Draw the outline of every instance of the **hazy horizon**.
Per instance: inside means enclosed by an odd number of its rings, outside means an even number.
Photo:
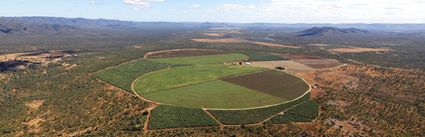
[[[384,24],[420,24],[425,23],[425,9],[420,7],[425,7],[425,0],[376,0],[372,1],[364,0],[355,1],[343,0],[299,0],[295,1],[289,0],[225,0],[207,1],[185,0],[178,1],[172,0],[112,0],[108,1],[90,0],[78,0],[72,1],[56,0],[45,0],[42,2],[34,0],[3,0],[0,3],[4,8],[0,9],[0,16],[5,17],[29,17],[33,16],[98,19],[108,19],[125,21],[148,22],[206,22],[229,23],[271,23],[294,24],[298,23],[305,24],[327,23],[336,24],[354,23],[371,24],[381,23]]]

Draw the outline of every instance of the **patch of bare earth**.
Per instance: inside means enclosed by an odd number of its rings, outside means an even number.
[[[43,106],[43,104],[45,100],[31,100],[33,101],[29,101],[25,103],[25,106],[31,109],[37,110],[42,104]]]
[[[220,37],[225,35],[221,33],[220,33],[203,33],[204,35],[214,37]]]
[[[334,59],[325,58],[317,56],[306,55],[302,54],[281,54],[282,56],[295,61],[306,65],[316,69],[325,69],[340,66],[341,64],[338,60]]]
[[[285,69],[285,71],[293,73],[304,71],[311,71],[315,70],[315,69],[300,63],[293,61],[255,61],[257,62],[252,62],[252,66],[266,68],[270,69],[274,69],[279,66],[284,67]]]
[[[143,49],[145,47],[142,45],[136,45],[134,46],[133,47],[133,48],[138,49]]]
[[[40,117],[36,117],[36,118],[31,119],[26,122],[23,122],[23,124],[29,127],[29,132],[33,132],[36,133],[40,131],[40,125],[45,121],[44,119]]]
[[[291,48],[300,48],[300,47],[288,45],[278,44],[273,43],[261,42],[248,42],[250,43],[264,46],[271,47],[276,47]]]
[[[240,39],[236,38],[221,38],[219,39],[191,39],[191,40],[196,42],[211,43],[240,43],[244,42]]]
[[[392,49],[386,48],[369,48],[353,47],[350,47],[346,48],[338,48],[330,49],[330,51],[338,52],[343,53],[354,53],[371,52],[386,52],[393,51]]]

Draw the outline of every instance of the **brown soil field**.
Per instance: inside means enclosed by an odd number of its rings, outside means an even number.
[[[304,71],[310,71],[315,70],[315,69],[306,65],[293,61],[258,61],[256,62],[252,62],[252,65],[256,67],[259,67],[271,69],[275,69],[275,67],[280,66],[284,67],[285,69],[285,71],[293,73]]]
[[[216,37],[220,37],[224,35],[225,34],[219,33],[203,33],[204,35],[209,36]]]
[[[336,67],[342,64],[338,61],[339,60],[333,59],[325,58],[317,56],[306,55],[302,54],[280,54],[284,57],[295,61],[311,67],[315,69],[323,69],[335,67]]]
[[[215,50],[207,49],[175,49],[173,50],[167,50],[150,52],[145,54],[144,58],[157,58],[170,57],[174,57],[191,56],[208,55],[213,55],[225,53],[224,51]]]
[[[243,41],[243,40],[235,38],[221,38],[219,39],[190,39],[193,41],[197,42],[212,43],[242,43]]]
[[[269,94],[278,97],[288,100],[292,100],[301,96],[310,89],[309,85],[299,78],[290,74],[279,71],[270,70],[272,71],[267,71],[256,73],[238,76],[221,78],[221,80],[228,82],[245,87]]]
[[[279,44],[270,43],[264,42],[251,42],[249,43],[265,46],[272,47],[276,47],[291,48],[301,48],[299,47],[294,46]]]
[[[338,48],[330,49],[330,51],[338,52],[343,53],[354,53],[371,52],[386,52],[393,51],[392,49],[386,48],[366,48],[354,47],[351,47],[347,48]]]

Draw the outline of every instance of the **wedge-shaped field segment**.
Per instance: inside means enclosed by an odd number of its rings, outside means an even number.
[[[311,100],[309,100],[296,106],[288,110],[282,114],[278,115],[275,117],[274,117],[265,123],[276,124],[284,124],[292,122],[310,122],[318,116],[319,110],[319,105],[315,102]]]
[[[183,87],[201,83],[217,79],[218,78],[227,76],[236,75],[254,72],[265,70],[264,69],[252,67],[240,66],[225,65],[219,64],[221,65],[215,65],[193,66],[177,67],[175,68],[165,69],[148,74],[141,77],[136,80],[134,87],[135,91],[139,93],[144,96],[156,92],[160,92],[164,90],[170,90],[170,89]]]
[[[290,74],[278,71],[271,70],[257,73],[253,73],[245,75],[225,77],[220,79],[237,85],[238,85],[258,91],[288,100],[292,100],[297,98],[301,96],[307,92],[310,88],[308,84],[303,80],[297,77]]]
[[[218,126],[218,123],[213,119],[203,110],[202,109],[178,107],[172,106],[160,105],[152,110],[148,128],[151,129],[177,128],[190,127],[199,127],[214,126]]]
[[[152,100],[158,101],[164,104],[171,104],[180,106],[200,108],[243,108],[258,107],[275,104],[277,104],[287,101],[284,99],[250,89],[243,87],[219,80],[216,80],[207,82],[168,90],[142,95]]]
[[[100,71],[96,73],[95,74],[96,77],[106,82],[123,89],[127,91],[132,92],[131,87],[132,82],[138,77],[142,75],[146,74],[150,72],[166,68],[169,66],[166,64],[154,62],[147,60],[142,59],[115,66],[115,67]]]
[[[151,59],[151,61],[163,63],[168,64],[176,64],[195,65],[215,64],[220,64],[238,61],[248,60],[249,57],[243,54],[236,53],[232,53],[232,54],[209,55],[203,56],[196,56],[182,57],[162,58],[155,59]]]

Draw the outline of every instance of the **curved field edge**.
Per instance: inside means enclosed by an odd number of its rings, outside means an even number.
[[[165,105],[161,105],[154,108],[151,112],[151,114],[149,122],[148,129],[154,129],[177,128],[183,128],[196,127],[200,127],[219,126],[219,124],[203,110],[199,108],[190,108],[171,106]]]
[[[206,110],[209,112],[214,116],[217,120],[226,125],[233,125],[248,124],[252,124],[261,123],[265,120],[272,117],[277,114],[285,111],[296,105],[306,101],[309,100],[310,96],[309,92],[297,100],[269,107],[241,110]]]
[[[94,73],[94,76],[110,84],[125,90],[132,93],[132,82],[137,78],[142,75],[155,71],[169,67],[169,65],[168,64],[158,63],[143,59],[140,59],[129,62],[116,66],[102,70],[98,72]]]

